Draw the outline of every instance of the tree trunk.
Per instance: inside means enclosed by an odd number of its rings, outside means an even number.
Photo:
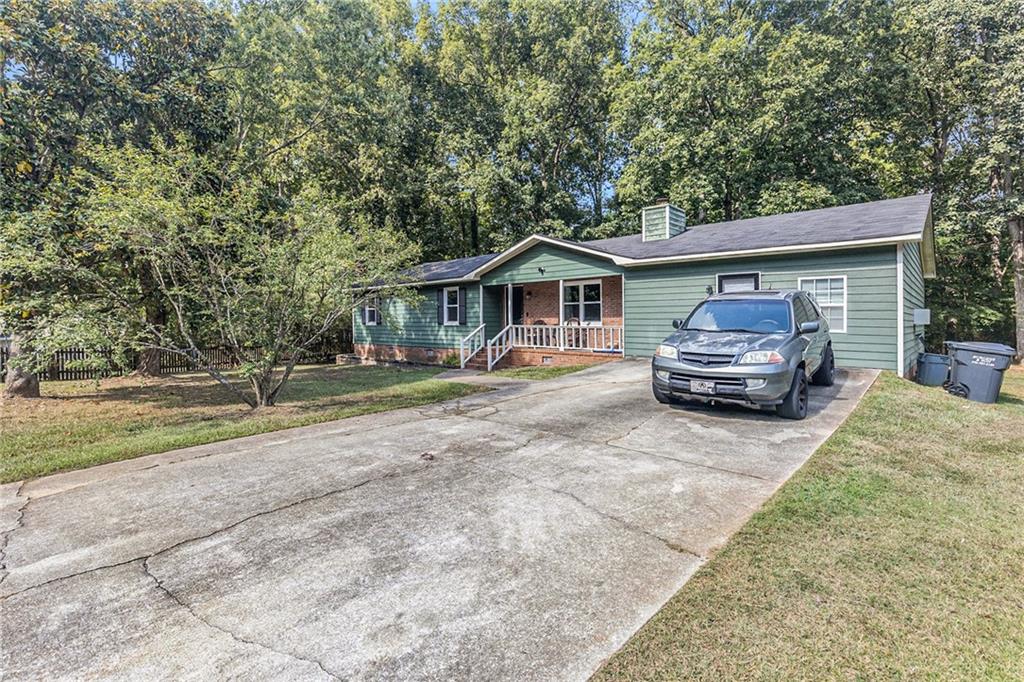
[[[471,200],[470,233],[472,255],[480,255],[480,242],[479,217],[475,194]]]
[[[153,348],[145,348],[140,352],[136,368],[135,373],[142,376],[151,377],[160,376],[161,364],[160,360],[161,356],[161,350]]]
[[[147,325],[152,328],[162,330],[167,322],[167,312],[158,297],[156,285],[148,281],[149,277],[143,277],[143,287],[148,289],[144,305]],[[160,350],[153,348],[145,348],[140,352],[135,370],[136,374],[148,377],[155,377],[160,375]]]
[[[1008,224],[1011,246],[1010,260],[1014,284],[1014,311],[1016,334],[1016,348],[1017,352],[1016,360],[1019,364],[1024,357],[1024,219],[1017,217],[1009,219]]]
[[[7,364],[5,384],[3,393],[4,397],[39,398],[41,393],[38,376],[19,367],[12,366],[12,361],[23,353],[18,336],[16,335],[11,339],[10,352]]]

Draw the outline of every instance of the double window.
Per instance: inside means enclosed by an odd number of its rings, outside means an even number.
[[[563,322],[596,325],[600,325],[602,320],[602,299],[601,284],[599,280],[591,281],[564,283],[563,288]]]
[[[810,277],[798,279],[798,288],[811,294],[824,316],[828,321],[831,332],[846,332],[847,326],[847,283],[846,276],[826,276],[824,277]]]

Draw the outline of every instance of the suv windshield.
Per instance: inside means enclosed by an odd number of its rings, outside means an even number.
[[[784,333],[789,332],[791,328],[790,304],[782,300],[737,300],[723,299],[705,301],[696,308],[687,319],[682,329],[721,332]]]

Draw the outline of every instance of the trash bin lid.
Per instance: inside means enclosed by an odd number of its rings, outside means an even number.
[[[1013,356],[1017,353],[1015,349],[1007,345],[997,343],[983,342],[964,342],[946,341],[945,345],[950,348],[955,350],[959,349],[976,352],[1007,356]]]

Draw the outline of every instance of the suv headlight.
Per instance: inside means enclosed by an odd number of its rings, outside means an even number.
[[[739,364],[781,364],[786,362],[785,358],[775,351],[751,351],[744,354],[741,358]]]
[[[675,360],[678,360],[678,349],[674,346],[667,344],[660,344],[657,348],[655,355],[659,357],[668,358]]]

